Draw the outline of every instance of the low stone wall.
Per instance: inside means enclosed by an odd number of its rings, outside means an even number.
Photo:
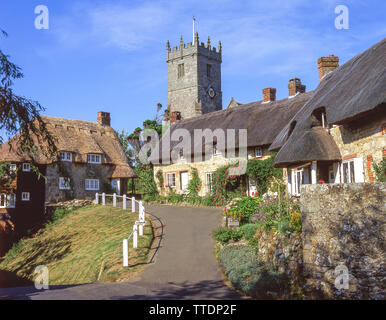
[[[258,252],[262,259],[267,262],[273,263],[274,267],[278,269],[279,272],[287,274],[290,279],[294,280],[295,284],[301,285],[303,281],[302,277],[303,273],[302,243],[302,237],[301,233],[291,233],[289,232],[284,235],[272,231],[268,233],[263,232],[262,230],[258,230],[255,236],[258,240]]]
[[[305,282],[304,292],[306,298],[351,299],[385,299],[386,277],[386,248],[385,244],[386,196],[386,183],[362,183],[360,184],[345,184],[303,185],[301,191],[301,206],[303,230],[303,267]],[[336,268],[340,265],[344,265],[349,272],[348,288],[343,287],[344,276],[338,274]]]
[[[53,204],[46,205],[45,211],[45,215],[46,219],[50,219],[55,211],[55,210],[60,208],[68,210],[73,210],[82,207],[92,205],[94,202],[91,200],[82,200],[77,199],[68,201],[62,202],[60,202]]]

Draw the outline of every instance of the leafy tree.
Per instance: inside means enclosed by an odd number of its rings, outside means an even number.
[[[40,112],[46,110],[37,102],[15,94],[12,88],[15,80],[23,77],[22,69],[10,61],[8,56],[0,48],[0,145],[4,143],[4,138],[9,139],[18,133],[16,142],[13,146],[9,144],[10,149],[14,148],[15,152],[20,155],[24,154],[29,156],[33,162],[33,157],[37,152],[36,144],[40,145],[39,152],[50,158],[57,157],[57,151],[54,140],[48,131],[45,124],[40,117]],[[7,164],[0,171],[0,175],[8,177],[14,174],[9,165]],[[32,170],[41,175],[36,165],[32,162]],[[6,32],[0,29],[0,35],[7,36]]]

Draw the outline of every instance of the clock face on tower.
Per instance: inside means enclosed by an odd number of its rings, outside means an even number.
[[[208,90],[208,94],[210,98],[214,98],[216,93],[215,93],[214,89],[210,87]]]

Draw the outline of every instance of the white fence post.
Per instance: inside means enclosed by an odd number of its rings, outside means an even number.
[[[105,193],[102,193],[102,205],[105,205]]]
[[[123,210],[126,210],[127,206],[126,201],[126,195],[123,195]]]
[[[117,197],[116,193],[114,193],[113,196],[113,207],[116,207],[117,201],[116,203]]]
[[[137,248],[138,246],[138,229],[137,224],[134,224],[133,229],[133,248]]]
[[[135,212],[135,198],[133,195],[132,200],[132,212]]]
[[[142,236],[143,236],[143,226],[145,221],[144,212],[144,207],[142,203],[142,201],[140,201],[139,204],[139,235]]]
[[[97,193],[96,192],[95,199],[96,204],[99,204],[99,194]]]
[[[123,266],[126,267],[128,266],[128,241],[129,240],[125,239],[123,241]]]

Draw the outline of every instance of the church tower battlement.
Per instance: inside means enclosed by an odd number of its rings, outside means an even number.
[[[185,45],[181,35],[180,45],[171,49],[169,41],[167,41],[168,84],[168,107],[170,114],[173,112],[180,112],[182,120],[210,112],[222,110],[221,72],[222,52],[221,42],[219,42],[217,49],[211,46],[211,42],[209,36],[207,43],[200,43],[197,31],[194,37],[194,41]]]

